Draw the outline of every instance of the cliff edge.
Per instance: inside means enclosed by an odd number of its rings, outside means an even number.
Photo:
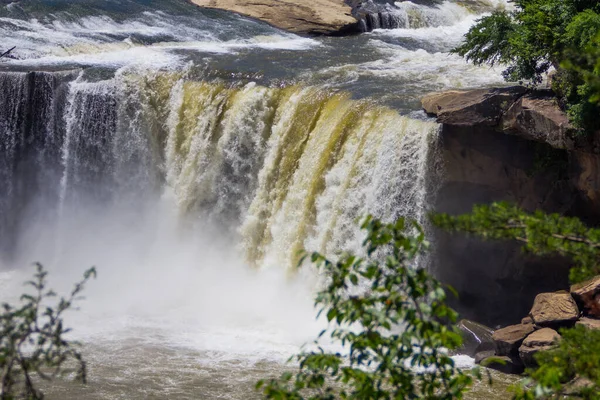
[[[342,0],[313,0],[309,2],[300,0],[188,0],[192,3],[202,7],[220,9],[234,12],[266,22],[276,27],[298,34],[321,35],[332,35],[348,33],[358,29],[358,22],[351,14],[352,9]]]

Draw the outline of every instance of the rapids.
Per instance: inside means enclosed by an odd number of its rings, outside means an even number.
[[[343,250],[360,251],[361,236],[355,221],[367,212],[389,221],[403,215],[423,222],[438,177],[437,144],[438,125],[419,110],[419,97],[431,91],[503,84],[498,70],[474,67],[448,52],[481,14],[506,5],[502,2],[446,2],[438,6],[407,3],[384,6],[409,22],[348,38],[302,38],[233,14],[203,10],[178,0],[79,1],[21,0],[0,5],[0,44],[15,48],[14,58],[0,63],[0,186],[0,300],[15,300],[33,269],[26,266],[39,260],[50,270],[51,286],[66,291],[87,266],[96,265],[100,276],[88,286],[81,310],[69,315],[74,337],[85,343],[91,382],[86,388],[59,382],[46,388],[50,399],[168,398],[253,399],[252,385],[257,379],[282,372],[285,360],[320,331],[323,321],[315,321],[311,300],[319,279],[309,268],[295,271],[298,249],[316,250],[331,255]]]

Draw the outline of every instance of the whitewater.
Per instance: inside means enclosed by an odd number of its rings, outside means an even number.
[[[356,219],[369,213],[388,221],[404,216],[424,223],[439,175],[438,125],[420,110],[420,97],[432,91],[503,85],[499,70],[472,66],[449,51],[480,15],[507,4],[500,2],[448,2],[434,6],[406,2],[385,6],[395,25],[375,25],[375,31],[347,38],[304,38],[230,13],[198,9],[182,1],[59,1],[31,0],[0,5],[0,44],[14,48],[14,58],[0,63],[0,183],[5,190],[0,195],[0,301],[15,301],[33,270],[30,263],[40,260],[50,272],[50,285],[63,293],[92,264],[98,268],[98,279],[88,285],[80,310],[67,315],[73,338],[83,341],[90,372],[88,386],[57,382],[45,388],[50,399],[169,399],[257,399],[252,388],[257,379],[281,374],[287,359],[318,334],[325,324],[316,320],[312,301],[320,279],[309,266],[297,271],[298,250],[319,251],[332,256],[341,251],[360,251],[362,238]]]

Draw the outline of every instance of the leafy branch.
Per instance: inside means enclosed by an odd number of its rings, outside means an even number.
[[[48,304],[58,296],[54,291],[47,289],[47,272],[38,262],[33,280],[26,282],[26,286],[33,289],[33,294],[23,294],[20,299],[21,305],[15,306],[6,303],[2,304],[2,314],[0,314],[0,383],[1,387],[0,399],[7,400],[22,398],[35,400],[43,399],[44,395],[35,385],[35,376],[47,381],[71,371],[63,367],[69,361],[75,361],[75,380],[85,383],[87,375],[86,364],[79,351],[80,343],[67,340],[63,337],[71,331],[64,326],[63,316],[66,311],[72,308],[75,302],[81,299],[80,294],[89,280],[96,277],[96,271],[94,267],[85,272],[82,280],[76,283],[73,289],[67,297],[61,297],[55,305]]]

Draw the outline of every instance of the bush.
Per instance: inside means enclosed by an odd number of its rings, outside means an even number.
[[[276,379],[258,382],[257,387],[267,399],[320,399],[358,399],[362,400],[423,398],[428,399],[460,399],[472,383],[472,377],[457,368],[447,351],[460,347],[462,339],[456,329],[448,326],[456,321],[457,314],[445,304],[446,294],[441,284],[423,269],[414,267],[416,257],[427,248],[423,232],[416,223],[407,223],[403,218],[392,224],[384,224],[368,217],[361,226],[368,233],[364,243],[367,255],[364,259],[351,254],[342,255],[338,261],[334,262],[317,253],[310,255],[310,259],[327,278],[327,284],[316,296],[316,305],[330,323],[330,327],[322,332],[319,337],[328,336],[336,343],[345,346],[346,354],[327,351],[315,342],[317,350],[304,352],[295,357],[300,366],[295,374],[287,373]]]
[[[33,399],[43,399],[44,395],[35,385],[35,378],[49,380],[72,371],[64,366],[73,361],[75,365],[75,379],[84,383],[86,379],[86,365],[78,349],[79,343],[66,340],[64,336],[71,330],[64,327],[63,314],[73,307],[74,302],[78,300],[81,292],[89,279],[97,275],[94,267],[85,272],[82,280],[77,283],[68,297],[62,298],[54,305],[49,303],[58,296],[51,290],[47,289],[47,272],[40,264],[36,264],[36,272],[33,280],[25,284],[33,289],[33,294],[22,294],[21,304],[14,306],[6,303],[2,304],[2,312],[0,316],[0,340],[1,400],[9,400],[18,398]]]

